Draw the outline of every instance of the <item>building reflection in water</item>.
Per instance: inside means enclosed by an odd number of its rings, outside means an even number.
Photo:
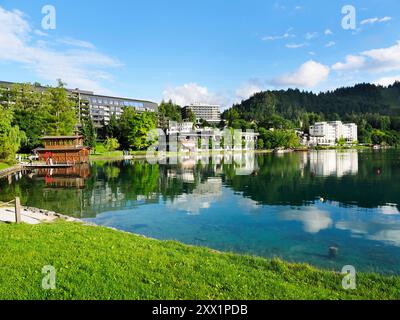
[[[44,181],[47,188],[72,188],[83,189],[85,186],[85,180],[89,178],[90,174],[90,168],[89,164],[82,164],[82,165],[65,168],[54,168],[50,169],[46,168],[38,169],[30,175],[35,180],[40,181]]]
[[[303,156],[302,163],[303,167],[308,164],[310,168],[311,173],[317,176],[325,176],[323,177],[331,176],[342,177],[346,175],[356,175],[358,172],[358,152],[355,150],[343,152],[339,152],[335,150],[327,150],[323,151],[316,151],[304,153]]]
[[[215,155],[193,155],[180,157],[178,161],[178,165],[168,169],[167,174],[168,179],[178,179],[183,182],[194,184],[195,188],[189,193],[183,193],[174,199],[167,200],[167,208],[182,211],[195,215],[200,214],[201,209],[206,209],[210,207],[211,203],[219,201],[223,195],[222,186],[223,164],[232,164],[235,171],[235,175],[250,175],[256,171],[258,167],[255,153],[228,153],[223,155],[219,154]],[[201,172],[202,168],[206,168],[207,172],[213,176],[205,179]],[[196,167],[197,164],[202,164],[200,168]]]
[[[166,203],[167,208],[176,211],[184,211],[188,214],[192,215],[196,215],[200,214],[201,209],[206,209],[210,208],[213,202],[218,202],[222,197],[222,180],[219,176],[215,178],[209,178],[205,181],[198,184],[192,192],[188,194],[181,194],[176,198],[172,200],[168,200]]]

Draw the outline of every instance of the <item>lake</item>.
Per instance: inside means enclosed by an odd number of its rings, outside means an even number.
[[[280,154],[237,154],[229,156],[190,156],[172,160],[167,159],[161,164],[151,164],[146,161],[97,161],[87,165],[68,169],[40,170],[25,174],[18,174],[0,181],[0,200],[6,201],[19,194],[23,204],[75,216],[91,222],[159,239],[171,239],[224,251],[243,253],[265,257],[277,257],[294,262],[306,262],[316,266],[339,271],[346,265],[353,265],[358,271],[373,271],[388,274],[400,274],[400,152],[396,150],[338,151],[333,150]],[[332,246],[338,249],[334,256],[329,250]]]

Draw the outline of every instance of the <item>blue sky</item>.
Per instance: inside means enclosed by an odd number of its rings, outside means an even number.
[[[400,4],[398,0],[327,1],[305,0],[271,0],[192,0],[104,1],[84,0],[52,1],[0,0],[0,80],[54,84],[57,78],[63,79],[69,87],[93,90],[97,93],[118,95],[158,101],[171,98],[180,104],[195,102],[218,103],[225,107],[260,90],[294,87],[317,92],[364,81],[387,84],[400,78]],[[56,29],[47,31],[42,28],[42,6],[52,4],[56,10]],[[342,6],[352,4],[356,11],[356,30],[342,29]]]

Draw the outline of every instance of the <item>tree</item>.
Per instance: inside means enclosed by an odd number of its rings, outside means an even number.
[[[240,119],[240,115],[238,111],[236,109],[232,108],[223,113],[222,118],[223,116],[223,119],[227,120],[229,126],[232,126],[233,122]]]
[[[264,130],[260,130],[260,138],[263,140],[265,149],[273,149],[282,147],[283,148],[295,148],[299,146],[300,142],[299,138],[296,133],[292,130],[276,130],[272,131],[263,129]]]
[[[182,116],[183,120],[187,121],[188,122],[196,123],[196,116],[194,112],[189,108],[186,108],[185,111],[182,111]]]
[[[49,112],[46,115],[45,123],[47,124],[46,128],[47,134],[54,135],[72,135],[77,124],[76,109],[75,102],[68,97],[67,92],[64,88],[61,80],[58,87],[54,88],[49,88],[46,95],[47,99],[48,107]]]
[[[2,97],[2,101],[7,101],[6,106],[14,112],[13,125],[17,126],[26,133],[26,138],[23,142],[22,147],[23,151],[28,152],[41,144],[40,136],[47,135],[69,135],[73,133],[76,126],[77,121],[75,113],[76,103],[68,97],[66,90],[62,88],[62,82],[58,88],[47,88],[44,90],[39,90],[35,87],[29,84],[15,85],[7,92],[6,96]]]
[[[371,140],[373,144],[375,144],[380,145],[385,144],[386,140],[386,136],[384,132],[380,130],[376,129],[373,129],[371,135]]]
[[[174,103],[170,99],[167,103],[163,100],[160,104],[158,110],[158,116],[162,125],[165,129],[168,125],[169,120],[173,121],[182,122],[182,111],[180,106]]]
[[[105,146],[106,151],[113,151],[117,150],[120,146],[117,139],[115,138],[107,138],[104,143],[104,148]]]
[[[257,141],[257,149],[262,150],[264,147],[264,143],[263,139],[259,138]]]
[[[154,141],[149,141],[148,136],[151,130],[155,129],[157,124],[157,118],[156,114],[149,112],[137,113],[134,109],[130,108],[124,108],[120,121],[120,138],[119,142],[124,149],[143,150],[147,149]]]
[[[4,160],[8,162],[12,162],[15,160],[15,156],[22,144],[25,140],[26,136],[24,132],[20,130],[18,126],[12,126],[13,115],[11,110],[7,110],[2,106],[0,104],[0,115],[1,113],[0,122],[0,159]]]
[[[96,144],[97,136],[96,129],[91,119],[87,119],[83,124],[81,129],[81,133],[83,136],[85,145],[96,151]]]
[[[340,147],[344,147],[346,144],[346,138],[345,140],[342,136],[339,140],[338,138],[337,145]]]
[[[11,101],[9,106],[13,111],[13,115],[12,123],[17,126],[26,133],[26,138],[21,147],[27,154],[33,149],[41,144],[40,138],[45,134],[46,128],[48,121],[45,120],[50,112],[47,107],[49,107],[44,102],[44,94],[41,94],[30,85],[28,84],[21,85],[14,85],[9,92],[8,101]]]
[[[113,113],[108,124],[105,127],[105,131],[106,137],[113,138],[118,138],[120,135],[119,125],[115,113]]]

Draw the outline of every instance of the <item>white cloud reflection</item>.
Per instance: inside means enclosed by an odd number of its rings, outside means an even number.
[[[280,213],[280,217],[282,220],[293,221],[297,221],[302,223],[304,231],[310,233],[317,233],[322,230],[330,228],[332,226],[333,222],[330,216],[329,212],[321,210],[315,207],[307,207],[297,210],[291,210],[285,211]]]

